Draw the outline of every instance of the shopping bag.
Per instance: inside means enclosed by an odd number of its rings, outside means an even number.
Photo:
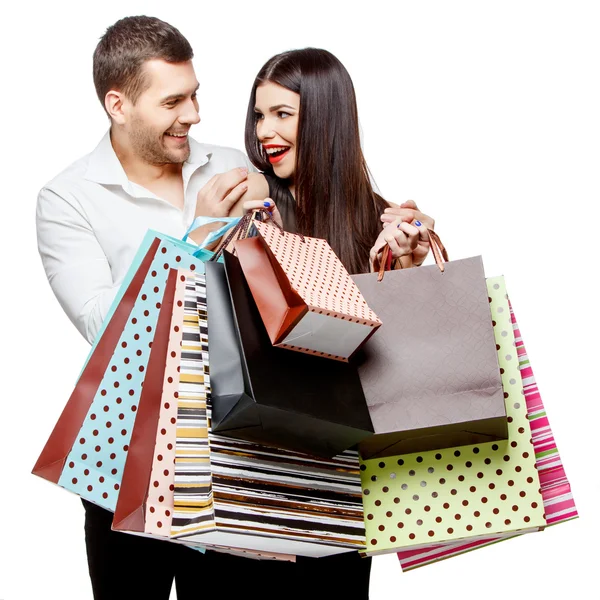
[[[361,441],[359,449],[364,459],[507,439],[506,414],[481,256],[444,263],[440,239],[432,232],[432,248],[436,251],[437,264],[385,272],[384,278],[376,273],[353,275],[354,280],[369,304],[383,320],[383,324],[351,361],[357,366],[376,435]]]
[[[372,434],[373,430],[357,370],[347,363],[275,347],[271,343],[236,257],[225,250],[223,265],[212,261],[206,264],[208,316],[211,363],[212,424],[214,433],[326,457],[335,456]]]
[[[511,320],[519,362],[519,367],[533,443],[537,469],[540,479],[545,518],[548,526],[566,522],[578,517],[574,499],[557,447],[546,412],[514,313],[509,301]],[[519,533],[500,535],[487,538],[426,546],[416,550],[405,550],[397,554],[404,571],[410,570],[445,559],[510,538],[520,535]]]
[[[253,221],[259,235],[235,242],[234,248],[270,340],[276,346],[345,362],[381,325],[379,318],[368,306],[346,269],[325,240],[286,232],[268,223]]]
[[[208,529],[204,505],[200,501],[198,516],[194,511],[194,497],[185,497],[187,512],[181,515],[176,511],[177,539],[195,541],[208,547],[213,543],[251,549],[258,552],[273,552],[299,556],[320,557],[365,549],[364,527],[357,451],[347,451],[329,459],[325,459],[224,437],[209,433],[214,530]],[[193,485],[193,478],[200,476],[188,473],[188,483]]]
[[[197,246],[190,245],[150,230],[144,240],[111,310],[106,325],[92,350],[71,396],[33,469],[34,473],[107,509],[114,510],[144,380],[148,372],[147,368],[168,276],[171,267],[203,271],[203,260],[213,255]]]
[[[523,394],[516,347],[511,325],[509,308],[503,277],[486,280],[492,318],[496,324],[493,328],[505,399],[508,423],[508,439],[430,451],[362,461],[361,466],[367,547],[366,554],[413,550],[447,542],[467,543],[509,533],[536,531],[546,526],[540,483]]]
[[[210,330],[207,326],[206,296],[210,286],[201,274],[196,274],[195,287],[187,285],[179,390],[176,398],[177,406],[176,424],[165,423],[165,437],[171,440],[175,432],[175,463],[172,498],[168,493],[169,478],[161,482],[161,471],[152,476],[150,485],[166,492],[155,501],[153,517],[161,522],[161,531],[169,527],[171,539],[202,544],[211,549],[224,550],[226,545],[232,553],[264,559],[293,560],[295,554],[321,556],[364,548],[364,529],[357,453],[352,452],[327,460],[229,439],[210,433],[210,386],[212,375],[209,368]],[[172,461],[171,454],[165,453],[160,462]]]
[[[163,520],[169,521],[171,511],[162,507],[162,501],[173,484],[174,440],[167,441],[167,428],[176,415],[177,371],[180,362],[185,294],[186,272],[172,271],[165,296],[173,294],[170,304],[171,316],[168,329],[164,328],[165,318],[157,327],[157,335],[154,341],[155,348],[148,366],[148,373],[142,393],[137,418],[132,433],[115,510],[112,527],[115,531],[134,532],[164,535]],[[162,341],[160,345],[165,350],[161,357],[156,345]]]
[[[163,360],[158,359],[152,366],[155,372],[151,380],[147,379],[130,443],[116,506],[112,527],[115,531],[152,537],[201,549],[201,545],[186,539],[175,539],[170,536],[174,507],[175,472],[174,464],[177,459],[188,458],[185,438],[180,438],[179,457],[176,453],[177,430],[185,436],[195,421],[189,409],[189,401],[196,397],[204,399],[207,371],[204,367],[200,342],[201,337],[196,286],[203,286],[204,276],[179,270],[176,279],[171,320],[168,331],[169,340]],[[295,556],[242,549],[211,546],[212,550],[253,558],[293,561]],[[157,329],[157,338],[168,333]],[[206,318],[204,314],[204,331],[202,335],[206,335]]]
[[[190,254],[202,260],[207,260],[213,257],[213,253],[205,249],[229,230],[236,227],[241,219],[237,217],[233,218],[229,217],[196,217],[196,218],[187,231],[182,240],[151,230],[147,234],[142,241],[111,306],[93,343],[87,361],[92,355],[122,298],[136,272],[150,248],[150,246],[156,238],[166,241],[172,249],[176,248],[186,254]],[[220,228],[208,234],[204,241],[200,244],[190,243],[185,241],[192,232],[200,226],[213,222],[224,223]]]

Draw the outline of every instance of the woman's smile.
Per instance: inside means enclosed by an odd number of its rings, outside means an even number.
[[[290,147],[281,145],[265,144],[263,147],[270,163],[274,164],[279,162],[289,153]]]

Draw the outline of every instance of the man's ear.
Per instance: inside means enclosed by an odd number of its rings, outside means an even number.
[[[125,123],[125,118],[124,105],[126,100],[121,91],[111,90],[105,95],[105,107],[108,114],[115,123],[122,125]]]

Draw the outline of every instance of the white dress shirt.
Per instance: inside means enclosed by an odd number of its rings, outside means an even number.
[[[88,342],[92,343],[147,230],[152,229],[181,239],[195,218],[197,193],[213,175],[238,167],[246,167],[255,170],[244,153],[235,149],[199,143],[190,138],[190,156],[183,166],[184,206],[182,211],[141,186],[130,181],[115,153],[108,131],[94,151],[74,163],[42,188],[38,196],[36,216],[38,247],[46,274],[54,293],[68,316]]]

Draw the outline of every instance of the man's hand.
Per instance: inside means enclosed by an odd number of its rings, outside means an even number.
[[[418,243],[413,252],[413,266],[420,266],[428,255],[430,247],[427,229],[434,229],[435,221],[427,215],[421,212],[413,200],[408,200],[400,205],[385,209],[384,213],[381,217],[381,221],[386,225],[399,219],[403,222],[418,226],[420,234]]]
[[[213,176],[198,193],[195,216],[220,217],[228,217],[232,208],[248,189],[247,181],[248,173],[247,168],[236,168],[227,172]],[[214,222],[202,226],[193,231],[189,237],[198,244],[201,244],[209,233],[218,229],[223,226],[225,222]],[[212,250],[218,245],[219,239],[207,247]]]
[[[247,181],[248,171],[246,168],[236,168],[227,172],[213,176],[202,189],[198,192],[195,216],[221,217],[225,217],[229,216],[231,209],[239,200],[248,189]]]

